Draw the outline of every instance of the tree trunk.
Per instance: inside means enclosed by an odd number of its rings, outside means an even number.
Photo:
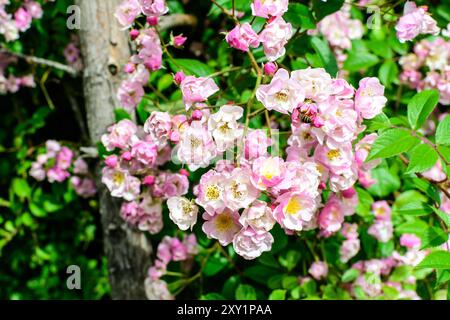
[[[81,28],[80,33],[81,50],[85,67],[83,75],[83,80],[88,126],[91,140],[94,144],[100,141],[101,135],[106,132],[106,128],[114,122],[114,109],[120,106],[115,96],[121,81],[121,71],[130,56],[130,49],[128,39],[125,31],[121,30],[113,15],[117,6],[122,0],[75,0],[81,11]],[[104,248],[108,261],[108,268],[112,299],[145,299],[144,281],[150,262],[151,246],[144,234],[128,226],[119,215],[120,201],[111,198],[108,191],[98,178],[100,209],[103,230]]]

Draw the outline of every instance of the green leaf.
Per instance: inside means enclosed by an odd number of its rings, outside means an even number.
[[[227,300],[223,296],[217,293],[209,293],[205,295],[202,295],[200,298],[200,300]]]
[[[265,285],[267,282],[267,278],[272,276],[280,272],[273,268],[266,267],[266,266],[257,265],[255,266],[248,267],[244,270],[243,275],[246,277],[260,284]]]
[[[391,127],[392,125],[388,117],[384,113],[380,113],[372,119],[368,120],[365,121],[366,126],[368,131],[376,131],[381,129],[385,129]]]
[[[395,128],[386,131],[381,134],[377,139],[373,145],[367,161],[379,158],[388,158],[408,151],[420,142],[419,139],[411,135],[411,133],[405,130]]]
[[[436,143],[439,145],[443,145],[450,146],[450,115],[447,115],[444,119],[443,121],[439,122],[436,133]]]
[[[426,171],[434,166],[439,159],[439,155],[437,153],[432,147],[427,144],[419,144],[410,150],[409,154],[410,156],[410,161],[405,174],[409,174],[418,172],[420,173]]]
[[[418,219],[414,219],[416,220],[409,221],[402,224],[396,227],[395,232],[400,235],[403,234],[414,234],[420,237],[425,233],[428,228],[428,225],[423,221]]]
[[[427,195],[437,203],[440,204],[441,202],[441,198],[440,193],[437,187],[428,181],[418,178],[412,178],[411,180],[417,189],[418,189],[423,192]]]
[[[163,91],[168,88],[173,84],[173,79],[172,75],[168,74],[164,74],[158,81],[157,86],[158,91]]]
[[[290,3],[288,8],[288,12],[284,14],[283,18],[288,22],[290,22],[294,27],[304,29],[302,30],[314,29],[316,28],[316,24],[313,16],[310,9],[306,5],[298,3]]]
[[[226,258],[219,255],[217,255],[209,258],[203,270],[204,275],[207,276],[212,276],[217,274],[218,273],[228,265],[228,262]]]
[[[434,251],[428,255],[420,262],[418,266],[415,267],[418,269],[422,268],[443,269],[450,269],[450,252],[446,251]]]
[[[114,110],[115,118],[116,122],[118,122],[125,119],[131,120],[131,116],[130,115],[125,109],[119,108]]]
[[[436,247],[444,243],[448,240],[448,234],[441,229],[436,227],[429,227],[422,236],[422,249],[433,247]]]
[[[313,0],[312,2],[313,6],[313,10],[318,21],[322,20],[325,17],[339,10],[342,6],[344,2],[344,0],[329,0],[325,2],[321,0]]]
[[[399,70],[398,69],[397,65],[394,61],[390,60],[386,60],[381,66],[378,73],[381,83],[388,87],[397,79]]]
[[[433,212],[432,208],[430,206],[423,202],[417,201],[412,201],[414,202],[410,202],[403,204],[405,205],[400,206],[395,209],[395,212],[401,214],[413,216],[422,216],[427,215]]]
[[[371,214],[370,215],[371,206],[374,201],[374,200],[369,192],[362,188],[357,187],[356,189],[358,196],[359,201],[356,209],[356,213],[360,216],[364,217],[366,216],[370,216]]]
[[[333,76],[337,75],[338,70],[337,63],[335,57],[328,44],[326,41],[316,37],[312,37],[310,41],[311,45],[315,51],[318,55],[323,64],[326,71]]]
[[[354,280],[359,276],[360,272],[356,269],[351,268],[346,271],[345,272],[342,276],[341,281],[344,283],[352,282]]]
[[[285,300],[286,298],[286,290],[277,289],[277,290],[272,291],[272,293],[270,295],[268,300]]]
[[[175,59],[175,63],[169,60],[171,67],[175,72],[180,71],[180,69],[186,73],[187,74],[194,75],[198,77],[203,77],[211,75],[214,71],[212,68],[205,64],[197,60],[191,59]]]
[[[255,290],[252,286],[248,285],[240,284],[242,285],[239,285],[236,291],[236,300],[256,300],[257,298]]]
[[[421,128],[424,123],[436,106],[439,100],[439,95],[438,91],[434,90],[424,90],[413,97],[408,104],[408,120],[412,128],[415,129]]]
[[[346,60],[344,64],[344,69],[349,71],[354,72],[369,68],[375,65],[379,62],[379,58],[377,56],[365,51],[352,50],[350,51]]]
[[[14,178],[12,182],[12,191],[21,199],[30,198],[31,194],[31,189],[29,185],[26,180],[18,178]]]
[[[372,170],[371,174],[372,178],[377,182],[371,186],[368,190],[372,195],[379,197],[385,197],[393,192],[397,191],[401,187],[401,182],[396,172],[388,167],[380,166]]]
[[[284,267],[290,271],[295,268],[295,267],[299,261],[301,256],[300,252],[293,250],[289,250],[285,256],[280,256],[279,259],[280,264]]]
[[[448,213],[444,212],[439,209],[435,208],[434,206],[430,206],[430,207],[440,219],[444,222],[447,227],[450,227],[450,215]]]

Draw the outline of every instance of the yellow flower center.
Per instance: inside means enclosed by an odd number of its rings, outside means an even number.
[[[215,200],[219,199],[220,195],[220,191],[217,185],[209,185],[206,190],[206,198],[209,200]]]
[[[193,210],[193,207],[190,201],[185,200],[181,206],[182,208],[182,210],[185,215],[189,215]]]
[[[277,101],[287,102],[289,97],[287,92],[284,90],[279,92],[275,94]]]
[[[331,161],[332,161],[339,157],[340,155],[340,151],[338,150],[330,150],[327,154],[328,159]]]
[[[292,215],[295,214],[301,210],[302,210],[302,207],[298,198],[294,197],[290,199],[285,209],[286,214]]]
[[[222,214],[218,216],[215,221],[216,229],[221,232],[224,232],[230,229],[234,224],[233,220],[231,216],[227,214]]]
[[[123,173],[119,172],[115,172],[113,176],[113,182],[115,185],[119,185],[123,184],[123,183],[125,179],[125,175]]]

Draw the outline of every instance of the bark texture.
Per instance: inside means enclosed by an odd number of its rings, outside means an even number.
[[[113,15],[117,6],[122,0],[76,0],[76,4],[80,7],[81,17],[80,41],[84,64],[83,83],[89,133],[92,143],[97,143],[108,126],[114,122],[114,109],[120,106],[115,95],[122,79],[120,71],[130,56],[130,49],[126,33],[121,29]],[[98,184],[99,190],[100,210],[103,229],[104,248],[108,261],[109,277],[113,299],[145,299],[144,281],[148,267],[151,263],[150,256],[152,249],[144,234],[128,226],[120,216],[119,211],[121,202],[111,198],[108,191],[99,180]]]

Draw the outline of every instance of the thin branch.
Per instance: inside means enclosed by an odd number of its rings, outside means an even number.
[[[163,16],[159,18],[158,25],[160,30],[166,30],[176,28],[174,27],[187,26],[194,27],[198,24],[198,20],[196,16],[189,14],[172,14],[174,15]]]
[[[4,53],[23,59],[29,63],[33,63],[41,65],[50,67],[61,70],[71,75],[72,76],[76,76],[78,75],[78,71],[74,68],[70,66],[54,61],[48,60],[43,58],[27,55],[20,53],[14,52],[4,47],[0,48],[0,53]]]

